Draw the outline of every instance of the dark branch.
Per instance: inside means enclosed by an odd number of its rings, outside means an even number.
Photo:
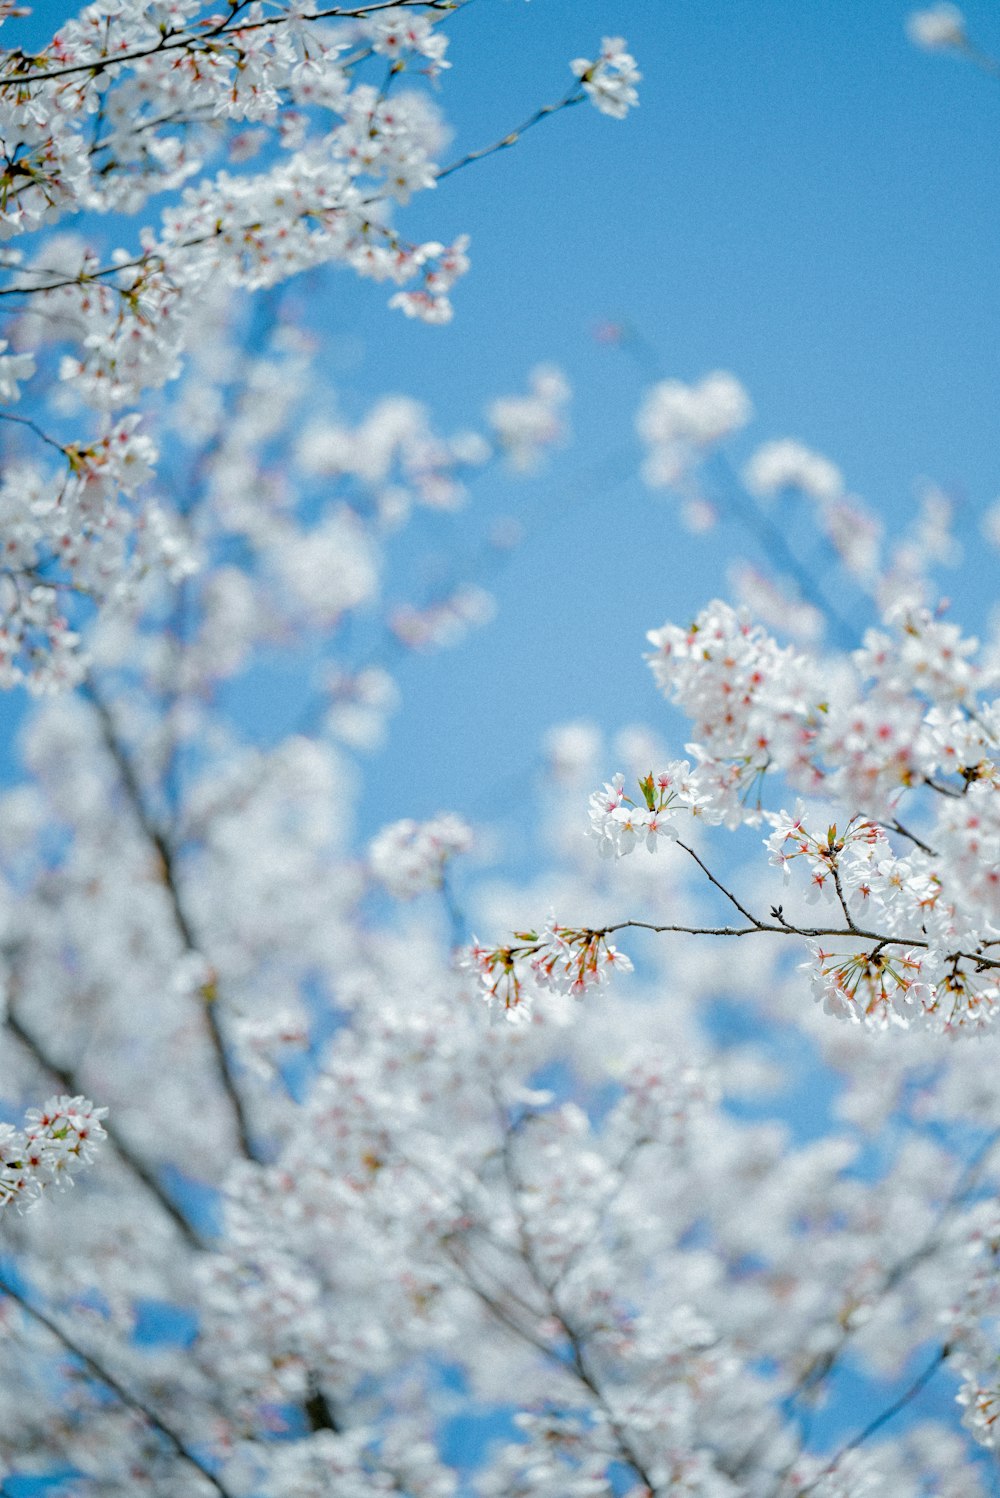
[[[171,1198],[153,1172],[126,1141],[112,1119],[107,1118],[103,1125],[108,1138],[118,1156],[156,1199],[183,1235],[192,1248],[202,1249],[208,1246],[178,1204]],[[72,1070],[59,1064],[47,1053],[42,1044],[23,1024],[9,1006],[6,1018],[7,1027],[41,1067],[46,1071],[71,1095],[77,1095],[87,1090]]]
[[[140,829],[157,854],[177,933],[186,952],[205,958],[192,922],[187,912],[181,891],[175,854],[163,831],[157,825],[148,809],[136,773],[117,733],[110,710],[101,697],[92,679],[83,690],[97,713],[104,743],[114,763]],[[237,1085],[218,1017],[218,989],[211,981],[204,986],[202,1007],[220,1078],[232,1110],[242,1153],[249,1159],[259,1162],[260,1157],[254,1145],[244,1102]]]
[[[53,69],[11,74],[0,78],[0,89],[15,89],[27,85],[83,74],[99,75],[128,63],[179,50],[190,50],[193,54],[212,50],[212,44],[219,41],[224,44],[229,36],[279,26],[289,19],[286,13],[250,22],[235,21],[233,16],[227,16],[223,23],[200,35],[188,32],[167,32],[155,45],[127,52],[96,57],[88,61]],[[330,7],[303,18],[309,22],[335,18],[358,19],[386,9],[403,7],[452,12],[459,9],[464,0],[373,0],[367,4],[354,7]],[[7,56],[14,57],[19,54],[11,52]]]
[[[178,1457],[198,1471],[222,1498],[236,1498],[205,1465],[176,1432],[147,1404],[126,1388],[115,1375],[81,1347],[46,1314],[33,1305],[26,1297],[6,1280],[0,1276],[0,1292],[19,1305],[28,1316],[47,1329],[63,1348],[81,1363],[89,1374],[115,1395],[122,1404],[142,1417],[150,1427],[158,1433]]]

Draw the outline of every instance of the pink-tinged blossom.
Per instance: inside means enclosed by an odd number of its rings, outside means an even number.
[[[656,852],[659,838],[676,839],[681,828],[679,824],[691,817],[705,817],[709,820],[719,820],[712,809],[712,799],[687,761],[673,763],[658,772],[652,771],[638,782],[640,801],[634,801],[624,792],[624,777],[620,772],[600,791],[591,794],[589,809],[590,820],[589,835],[595,839],[602,857],[621,857],[631,852],[642,841],[649,852]]]
[[[692,759],[638,777],[636,795],[627,794],[622,773],[590,796],[588,830],[603,856],[620,858],[644,843],[651,852],[689,817],[730,826],[767,820],[769,855],[811,914],[797,922],[776,906],[756,917],[730,895],[743,918],[772,933],[847,940],[814,942],[810,964],[814,990],[828,1012],[879,1028],[898,1026],[958,1033],[988,1029],[1000,1014],[1000,960],[993,955],[1000,930],[1000,832],[997,709],[979,696],[994,678],[977,663],[977,643],[926,610],[903,604],[885,613],[884,629],[868,631],[863,647],[838,665],[780,646],[746,615],[716,601],[685,630],[669,625],[648,635],[656,650],[648,657],[658,683],[693,719]],[[822,794],[828,804],[821,813],[800,799],[793,815],[766,811],[767,784],[777,774],[806,795]],[[929,820],[908,802],[921,791],[934,812]],[[920,817],[920,836],[903,825]]]
[[[862,677],[869,677],[881,692],[903,698],[909,693],[925,699],[935,706],[946,706],[953,703],[971,706],[986,681],[973,660],[979,649],[979,640],[963,637],[957,625],[934,617],[929,610],[906,607],[886,612],[886,623],[891,626],[891,633],[874,630],[866,631],[862,649],[854,657]]]
[[[380,6],[337,22],[310,5],[285,7],[262,20],[254,8],[218,20],[197,3],[147,4],[123,0],[64,21],[51,43],[27,56],[15,46],[0,58],[0,130],[10,164],[0,210],[0,238],[45,232],[28,256],[18,249],[4,259],[4,288],[20,309],[13,352],[0,352],[0,401],[14,401],[48,344],[59,367],[62,406],[79,428],[62,446],[64,462],[33,460],[30,484],[9,489],[5,534],[16,534],[18,551],[6,559],[10,579],[44,578],[41,598],[25,589],[0,598],[0,625],[5,632],[0,684],[29,680],[45,691],[79,678],[76,596],[111,610],[134,591],[137,574],[165,564],[136,538],[151,497],[138,491],[157,460],[136,432],[129,447],[133,468],[105,461],[100,445],[138,421],[138,407],[179,377],[212,302],[222,288],[254,292],[325,265],[393,286],[390,305],[431,325],[451,320],[453,287],[469,268],[467,237],[412,242],[397,228],[392,212],[437,185],[450,130],[428,88],[448,65],[442,16],[415,5]],[[623,113],[633,98],[634,64],[617,43],[606,47],[583,84],[604,112]],[[426,501],[444,507],[460,502],[462,490],[450,472],[463,458],[424,451]],[[82,212],[132,230],[120,246],[63,232],[62,223]],[[413,77],[418,87],[390,89],[363,76],[365,59],[375,56]],[[87,407],[100,423],[96,439],[85,429]]]
[[[511,946],[488,948],[476,941],[459,955],[459,969],[475,974],[481,992],[490,1004],[498,1005],[508,1020],[521,1023],[532,1016],[532,997],[542,990],[575,998],[606,982],[613,972],[631,972],[631,959],[609,942],[605,932],[563,926],[551,920],[543,929],[516,933]]]
[[[780,646],[745,615],[718,601],[702,612],[687,630],[669,625],[646,636],[655,649],[647,657],[657,683],[690,715],[705,760],[729,760],[738,768],[743,787],[750,792],[756,780],[777,765],[792,771],[802,767],[803,778],[811,785],[817,776],[808,755],[819,723],[825,683],[820,669],[801,653]]]
[[[657,682],[692,722],[684,760],[634,726],[615,738],[612,759],[630,769],[591,800],[596,841],[622,853],[696,827],[694,846],[665,859],[599,860],[581,833],[601,740],[579,723],[550,740],[536,864],[525,884],[462,890],[512,936],[454,956],[425,909],[369,898],[378,879],[402,896],[439,887],[469,832],[454,816],[385,827],[366,862],[357,850],[400,800],[399,784],[366,786],[340,745],[370,745],[397,697],[387,667],[397,644],[445,644],[486,609],[458,578],[429,602],[408,573],[387,580],[409,609],[380,604],[382,574],[408,566],[414,536],[385,544],[424,505],[446,529],[470,468],[496,449],[482,434],[442,436],[422,404],[388,394],[348,422],[316,373],[310,333],[284,322],[252,340],[226,296],[328,261],[429,296],[451,253],[397,239],[387,211],[431,177],[442,136],[436,114],[356,79],[374,51],[379,76],[437,71],[442,17],[406,4],[339,22],[313,3],[245,10],[202,28],[199,0],[111,0],[67,24],[36,66],[81,70],[25,87],[10,76],[37,63],[6,53],[8,120],[28,139],[3,210],[10,228],[89,206],[120,215],[156,198],[167,218],[146,236],[147,262],[106,274],[80,241],[41,240],[37,260],[7,263],[33,305],[13,344],[66,355],[63,418],[83,399],[94,411],[58,454],[27,444],[0,474],[0,519],[8,566],[0,647],[4,679],[57,687],[81,670],[59,589],[34,582],[64,556],[60,577],[101,602],[86,692],[47,696],[25,712],[23,781],[0,796],[0,966],[7,1017],[2,1090],[15,1097],[50,1072],[109,1101],[119,1126],[72,1201],[6,1224],[0,1295],[3,1460],[16,1478],[60,1474],[87,1498],[256,1493],[272,1498],[452,1497],[471,1482],[483,1498],[593,1498],[598,1495],[984,1498],[988,1477],[971,1444],[996,1445],[1000,1303],[1000,1076],[992,1042],[948,1047],[943,1039],[997,1028],[1000,847],[995,680],[974,644],[925,605],[921,547],[949,560],[945,507],[934,498],[895,557],[886,615],[856,654],[784,646],[746,612],[718,603],[652,637]],[[67,1096],[0,1131],[0,1200],[25,1205],[44,1183],[75,1180],[103,1134],[99,1109]],[[782,1121],[786,1025],[837,1079],[820,1137],[801,1137]],[[865,1377],[878,1430],[852,1448],[802,1449],[810,1408],[840,1399],[845,1367]],[[799,517],[860,569],[881,552],[844,500],[818,502]],[[484,1447],[471,1476],[448,1460],[458,1403],[513,1430]],[[729,894],[713,829],[763,823],[767,846]],[[303,687],[285,735],[254,686],[263,659]],[[959,1432],[947,1375],[894,1421],[896,1391],[940,1365],[956,1373],[967,1427]],[[693,406],[685,415],[692,462],[709,450],[725,412]],[[644,945],[634,981],[615,986],[617,923]],[[703,1024],[720,1000],[740,1007],[742,1038]],[[179,1315],[180,1334],[149,1343],[149,1307]],[[89,152],[96,125],[123,168],[103,172]],[[265,134],[256,156],[224,150],[250,128]],[[784,959],[807,942],[807,978]],[[170,455],[152,497],[155,447]],[[227,170],[205,176],[217,147]]]
[[[106,1136],[101,1120],[107,1116],[108,1108],[97,1108],[86,1098],[61,1095],[49,1099],[42,1109],[30,1109],[26,1116],[24,1130],[19,1130],[8,1124],[0,1125],[0,1210],[13,1203],[20,1211],[34,1204],[47,1186],[54,1185],[60,1189],[74,1185],[74,1175],[94,1162],[98,1145]]]
[[[396,293],[389,301],[390,307],[401,309],[407,317],[433,325],[443,325],[451,321],[454,311],[448,298],[442,295],[435,295],[425,290]]]
[[[410,8],[392,7],[365,20],[363,27],[370,39],[375,52],[397,62],[405,60],[408,54],[425,59],[437,70],[451,66],[443,59],[449,42],[441,29],[434,26],[435,17],[423,15]]]

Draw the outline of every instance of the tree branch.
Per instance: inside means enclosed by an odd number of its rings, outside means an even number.
[[[287,13],[246,22],[234,21],[235,12],[218,25],[200,35],[189,32],[167,32],[155,45],[126,52],[104,56],[59,68],[12,74],[0,79],[0,91],[85,73],[96,76],[121,65],[174,51],[188,49],[194,54],[212,50],[211,44],[220,39],[224,43],[229,36],[280,26],[290,19]],[[317,11],[303,19],[311,22],[327,19],[361,19],[368,15],[392,8],[419,8],[447,13],[456,11],[469,0],[370,0],[370,3],[351,8],[337,6]],[[7,56],[14,58],[25,54],[12,51]]]
[[[677,839],[677,845],[693,859],[709,880],[746,919],[752,922],[754,927],[758,929],[765,929],[762,923],[747,910],[739,901],[712,873],[696,852],[688,845]]]
[[[156,1199],[193,1249],[205,1249],[208,1245],[178,1205],[166,1192],[154,1173],[128,1144],[112,1119],[108,1118],[103,1121],[104,1130],[115,1151],[123,1162]],[[41,1067],[45,1070],[72,1096],[86,1091],[73,1071],[59,1064],[47,1053],[39,1040],[26,1028],[9,1005],[6,1020],[6,1026]]]
[[[28,1316],[47,1329],[66,1351],[79,1361],[94,1378],[113,1393],[123,1405],[142,1417],[150,1427],[156,1431],[172,1449],[176,1456],[197,1470],[222,1498],[236,1498],[209,1469],[176,1432],[146,1403],[128,1390],[120,1381],[91,1354],[85,1351],[46,1314],[33,1305],[28,1299],[4,1278],[0,1275],[0,1292],[19,1305]]]
[[[545,119],[564,109],[582,102],[586,96],[580,84],[576,84],[560,100],[538,108],[524,121],[500,139],[487,146],[469,152],[436,173],[435,180],[439,182],[469,165],[515,145],[522,135]]]
[[[114,763],[139,827],[158,857],[176,930],[186,952],[205,959],[182,896],[175,854],[165,835],[153,819],[146,806],[144,796],[133,766],[118,736],[110,710],[101,697],[91,678],[82,691],[98,715],[104,743]],[[231,1107],[241,1150],[247,1159],[260,1162],[260,1156],[254,1145],[245,1105],[237,1085],[218,1017],[218,991],[215,983],[207,983],[202,990],[202,1007],[220,1078]]]
[[[891,1404],[883,1410],[849,1441],[845,1443],[817,1476],[803,1487],[796,1489],[795,1498],[803,1498],[815,1489],[824,1478],[836,1471],[845,1457],[862,1445],[909,1404],[931,1380],[950,1354],[952,1348],[944,1343],[935,1353],[931,1360],[904,1392]]]

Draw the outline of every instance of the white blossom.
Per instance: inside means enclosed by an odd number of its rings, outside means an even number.
[[[571,64],[572,70],[580,81],[588,97],[600,112],[617,119],[623,119],[630,108],[638,105],[638,93],[634,85],[642,79],[633,57],[625,50],[626,44],[622,37],[604,37],[598,58],[592,62],[585,59],[575,59]]]
[[[927,50],[946,49],[962,45],[966,42],[965,19],[960,9],[952,3],[939,3],[910,13],[905,21],[908,38],[916,45]]]

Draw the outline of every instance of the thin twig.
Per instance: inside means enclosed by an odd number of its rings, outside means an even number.
[[[7,412],[0,412],[0,420],[11,422],[28,428],[42,441],[56,450],[64,457],[66,457],[66,448],[55,439],[51,437],[31,419],[26,417]]]
[[[846,1456],[857,1449],[908,1405],[931,1380],[950,1354],[952,1348],[944,1343],[935,1353],[931,1360],[912,1383],[893,1403],[883,1410],[849,1441],[845,1443],[817,1476],[810,1482],[796,1490],[795,1498],[803,1498],[815,1489],[825,1477],[835,1472]]]
[[[879,824],[888,830],[893,831],[907,839],[922,851],[932,857],[937,857],[935,850],[904,826],[900,822],[896,817],[891,822]]]
[[[813,939],[822,937],[855,938],[876,943],[880,947],[928,949],[932,943],[925,937],[891,936],[857,927],[799,927],[782,920],[780,924],[749,918],[754,923],[745,927],[721,926],[717,927],[662,924],[632,919],[608,924],[598,928],[581,928],[581,932],[599,939],[628,928],[646,930],[659,934],[673,933],[705,936],[738,937],[760,934],[775,934]],[[948,961],[959,960],[975,964],[977,970],[1000,969],[1000,959],[987,958],[978,949],[975,953],[959,950],[946,956]]]
[[[848,926],[852,933],[857,933],[858,929],[849,909],[836,862],[831,862],[831,869],[834,885],[838,900]]]
[[[695,861],[709,880],[725,897],[747,920],[751,921],[756,929],[765,929],[764,925],[745,908],[739,901],[712,873],[697,853],[688,845],[677,839],[677,845]]]
[[[580,103],[586,97],[581,85],[577,84],[560,100],[538,108],[526,120],[495,142],[467,153],[436,173],[435,180],[440,181],[469,165],[515,145],[522,135],[545,119],[564,109]]]

